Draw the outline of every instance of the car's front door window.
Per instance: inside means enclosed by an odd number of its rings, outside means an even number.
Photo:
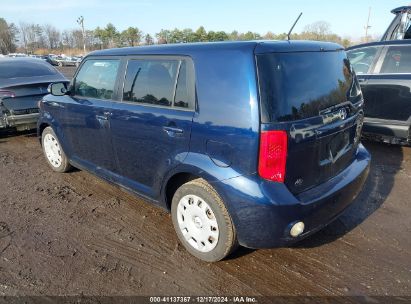
[[[74,94],[77,96],[101,99],[112,99],[118,70],[120,64],[120,60],[102,60],[93,59],[85,61],[76,77],[74,85]]]

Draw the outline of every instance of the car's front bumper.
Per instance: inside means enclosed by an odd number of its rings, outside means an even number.
[[[361,190],[368,176],[370,161],[370,153],[360,144],[357,150],[356,157],[352,164],[336,176],[320,185],[295,196],[281,183],[274,183],[263,180],[256,175],[246,177],[242,176],[220,182],[215,185],[225,201],[232,217],[240,245],[251,248],[268,248],[289,245],[319,230],[331,222],[350,205]],[[290,236],[291,225],[300,221],[305,224],[305,230],[301,235],[295,238]]]

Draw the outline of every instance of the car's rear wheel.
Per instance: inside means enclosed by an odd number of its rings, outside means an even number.
[[[61,67],[63,66],[63,63],[62,62],[58,62],[58,66]]]
[[[221,260],[230,254],[237,246],[237,242],[235,229],[230,216],[222,200],[214,188],[203,179],[196,179],[180,186],[174,195],[172,202],[172,218],[175,230],[181,242],[190,253],[198,258],[208,262],[213,262]]]
[[[66,155],[63,150],[52,128],[47,126],[42,133],[42,146],[43,152],[49,165],[54,171],[59,172],[66,172],[70,170],[71,166]]]

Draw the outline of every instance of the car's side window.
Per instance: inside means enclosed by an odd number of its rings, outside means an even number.
[[[194,74],[193,68],[191,64],[189,64],[186,60],[182,60],[181,63],[178,76],[178,80],[175,95],[174,106],[187,109],[195,109],[195,100],[194,95],[195,97],[194,87],[195,87],[193,74]]]
[[[389,46],[388,51],[387,51],[381,68],[380,73],[398,74],[399,73],[411,73],[411,46]]]
[[[351,50],[350,50],[346,53],[354,69],[357,74],[366,74],[368,73],[375,58],[378,52],[379,48],[377,47],[367,47],[363,48]]]
[[[179,60],[131,60],[128,62],[123,94],[123,101],[142,103],[165,106],[172,106],[174,91],[179,64]]]
[[[175,59],[132,59],[128,61],[125,78],[123,92],[123,101],[161,106],[182,108],[187,109],[194,109],[194,78],[188,76],[193,74],[192,65],[187,64],[185,60]]]
[[[112,99],[118,70],[119,69],[120,61],[115,59],[111,60],[112,59],[90,59],[83,64],[74,81],[74,95],[85,97],[103,99]]]

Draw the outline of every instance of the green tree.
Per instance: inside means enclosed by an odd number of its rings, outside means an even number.
[[[229,40],[229,36],[226,32],[222,31],[219,31],[215,33],[215,38],[216,40],[214,41],[224,41]]]
[[[136,27],[130,27],[125,30],[121,32],[121,38],[122,42],[129,46],[135,46],[139,44],[141,42],[143,34],[141,30],[140,30]]]
[[[169,30],[160,29],[162,30],[158,33],[156,33],[156,37],[158,41],[158,44],[165,44],[170,43],[170,39],[171,33]]]
[[[229,34],[229,40],[235,41],[240,40],[239,34],[238,31],[235,30],[233,31]]]
[[[117,46],[120,35],[116,28],[112,23],[108,23],[105,28],[104,31],[104,35],[109,48],[111,48]]]
[[[12,23],[8,24],[5,19],[1,18],[0,19],[0,53],[3,54],[7,54],[13,52],[15,52],[16,48],[16,36],[18,32],[18,30],[16,26]]]
[[[188,43],[197,42],[197,38],[195,34],[192,29],[187,28],[182,30],[183,41]]]
[[[254,33],[250,31],[247,32],[243,34],[240,34],[240,40],[256,40],[261,39],[261,37],[258,33]]]
[[[179,43],[186,42],[185,40],[184,42],[183,32],[176,28],[170,32],[169,41],[167,42],[172,43]]]
[[[150,34],[146,34],[144,40],[145,40],[145,44],[147,45],[151,45],[154,44],[154,40],[152,36]]]
[[[208,35],[204,27],[202,26],[201,26],[196,30],[195,34],[196,38],[196,41],[201,42],[209,41],[208,40]]]
[[[97,27],[94,31],[94,35],[96,42],[96,44],[98,44],[100,49],[104,47],[104,39],[105,41],[104,29],[102,29],[99,27]]]
[[[98,27],[94,30],[94,34],[97,39],[99,40],[100,46],[102,48],[110,48],[121,45],[120,44],[120,34],[112,23],[108,23],[104,29],[102,29]]]

